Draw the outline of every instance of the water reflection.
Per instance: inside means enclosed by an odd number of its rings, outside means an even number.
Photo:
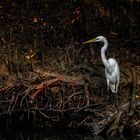
[[[66,130],[60,131],[62,130],[56,131],[56,129],[53,133],[53,131],[36,131],[36,132],[33,130],[15,130],[10,129],[0,132],[0,140],[13,140],[11,139],[18,140],[104,140],[104,139],[98,136],[93,136],[86,133],[81,132],[77,132],[73,130]]]
[[[78,132],[74,130],[50,130],[52,131],[44,130],[35,130],[31,128],[32,129],[0,129],[0,140],[13,140],[11,139],[18,140],[105,140],[105,139],[99,136],[95,136],[91,135],[88,133],[83,132],[79,131]],[[135,136],[137,137],[126,138],[129,140],[139,140],[140,138],[140,136]],[[117,140],[120,138],[115,137],[109,138],[106,139],[113,140]]]

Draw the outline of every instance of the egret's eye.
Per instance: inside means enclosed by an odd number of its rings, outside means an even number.
[[[98,38],[96,38],[96,41],[100,41],[100,39]]]

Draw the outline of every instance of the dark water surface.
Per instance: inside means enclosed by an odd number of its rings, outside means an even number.
[[[2,130],[1,128],[0,133],[0,140],[95,140],[93,139],[98,140],[105,140],[101,137],[95,136],[89,134],[89,133],[73,130],[60,130],[62,129],[54,130],[55,131],[51,130],[47,131],[49,130],[44,131],[46,130],[35,130],[31,128],[30,130],[25,129],[19,130],[21,129],[16,130],[18,129],[8,129]]]
[[[37,129],[39,130],[34,130],[33,128],[21,129],[17,129],[5,128],[7,129],[0,128],[0,140],[106,140],[104,139],[113,140],[120,140],[118,139],[125,140],[140,140],[140,136],[133,137],[129,138],[130,137],[124,138],[114,137],[104,138],[99,136],[91,135],[91,134],[84,131],[79,131],[71,129],[62,129],[48,130],[44,130]]]

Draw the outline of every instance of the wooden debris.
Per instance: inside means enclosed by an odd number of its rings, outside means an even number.
[[[35,99],[33,98],[37,97],[38,94],[47,86],[49,86],[53,84],[59,80],[58,78],[56,78],[46,81],[44,81],[40,84],[35,87],[35,89],[37,89],[33,94],[32,92],[31,99]]]

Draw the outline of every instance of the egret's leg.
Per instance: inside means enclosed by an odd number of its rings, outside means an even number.
[[[106,116],[108,120],[109,115],[108,114],[108,105],[110,98],[110,94],[109,96],[110,92],[109,94],[109,87],[110,89],[109,83],[110,83],[108,78],[106,79],[107,81],[107,94],[106,98],[107,96],[106,105]]]
[[[2,83],[2,76],[0,76],[0,86]]]
[[[107,92],[109,92],[109,88],[110,88],[108,84],[107,86]]]
[[[116,99],[116,103],[117,109],[121,108],[119,106],[118,95],[119,94],[115,93]]]
[[[116,102],[117,108],[118,110],[120,108],[119,104],[118,91],[118,87],[119,83],[117,82],[115,86],[116,86],[116,94],[115,92],[116,96],[115,94],[116,98]]]

